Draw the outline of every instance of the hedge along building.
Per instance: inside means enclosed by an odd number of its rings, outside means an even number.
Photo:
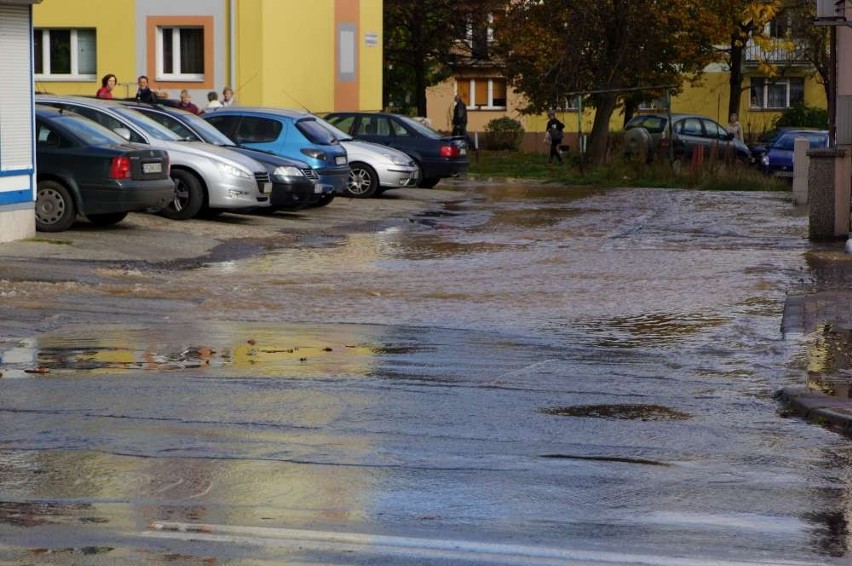
[[[766,33],[770,40],[763,48],[750,41],[745,48],[743,66],[744,76],[740,101],[739,119],[748,137],[756,137],[770,128],[783,111],[800,103],[820,108],[827,108],[826,92],[808,58],[806,42],[790,35],[795,31],[789,16],[783,15],[767,25]],[[547,117],[542,115],[522,115],[520,110],[525,104],[524,97],[508,85],[498,61],[490,57],[489,51],[494,39],[490,29],[485,33],[471,33],[462,51],[472,54],[458,65],[449,79],[427,90],[427,116],[435,128],[449,131],[450,110],[455,94],[460,94],[468,106],[468,132],[472,135],[483,132],[492,119],[506,116],[520,121],[526,132],[523,148],[527,150],[546,149],[542,139]],[[728,120],[729,68],[722,64],[713,64],[706,68],[700,84],[686,86],[671,101],[671,111],[708,115],[724,125]],[[566,143],[576,145],[577,132],[589,133],[594,117],[594,108],[579,108],[576,99],[569,99],[557,111],[557,117],[566,124]],[[663,98],[645,100],[639,111],[663,110],[666,106]],[[616,111],[610,121],[610,131],[623,130],[624,114]],[[778,73],[774,76],[766,75],[767,62],[772,63]]]
[[[3,71],[3,95],[0,99],[0,243],[31,237],[35,234],[34,208],[35,166],[33,135],[32,38],[32,5],[42,0],[0,0],[0,67]]]
[[[94,95],[104,74],[117,74],[116,97],[135,96],[137,75],[147,75],[153,88],[168,92],[170,98],[178,98],[181,89],[188,89],[194,103],[203,108],[210,90],[220,94],[225,86],[233,87],[237,104],[308,109],[315,112],[377,108],[381,106],[382,81],[382,0],[180,0],[67,0],[43,4],[34,9],[35,38],[37,49],[35,76],[37,90],[61,94]]]

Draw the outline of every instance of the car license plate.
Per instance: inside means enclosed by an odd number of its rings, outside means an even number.
[[[463,147],[463,148],[460,149],[460,155],[466,155],[467,153],[467,149]]]
[[[158,162],[152,163],[142,163],[142,170],[144,174],[162,173],[162,164]]]
[[[272,183],[270,182],[264,182],[261,188],[261,194],[265,195],[271,193]]]
[[[347,158],[344,156],[337,156],[336,159],[336,164],[339,165],[345,165],[347,162]]]

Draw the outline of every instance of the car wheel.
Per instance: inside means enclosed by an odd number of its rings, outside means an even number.
[[[378,187],[378,176],[375,170],[367,164],[356,162],[350,165],[350,174],[345,191],[347,195],[356,198],[368,198],[374,195]]]
[[[127,218],[128,212],[119,212],[115,213],[91,214],[85,217],[93,224],[99,226],[110,226],[118,223]]]
[[[642,127],[636,127],[626,131],[624,137],[624,150],[626,155],[632,159],[641,160],[646,160],[651,158],[653,146],[653,140],[648,130]]]
[[[56,181],[48,180],[37,183],[36,211],[36,230],[44,232],[59,232],[68,229],[76,219],[76,208],[72,196],[65,186]]]
[[[422,188],[432,188],[438,184],[441,178],[422,178],[419,183],[418,186]]]
[[[185,220],[195,217],[200,211],[204,203],[204,193],[200,181],[191,173],[181,170],[172,170],[171,175],[175,182],[175,198],[170,204],[158,212],[160,215],[173,220]]]
[[[334,194],[328,194],[322,196],[317,202],[311,205],[312,208],[318,208],[326,206],[334,200],[335,196]]]

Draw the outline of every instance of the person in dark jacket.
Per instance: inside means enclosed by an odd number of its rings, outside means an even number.
[[[153,90],[150,89],[147,75],[142,75],[138,77],[137,82],[138,89],[135,98],[137,102],[156,103],[156,96]]]
[[[548,162],[552,163],[555,158],[561,165],[563,162],[562,156],[559,147],[562,143],[563,137],[564,124],[556,118],[555,112],[551,111],[547,113],[548,121],[546,127],[546,132],[550,142],[550,152]]]
[[[466,127],[467,125],[467,111],[466,104],[457,93],[454,98],[454,102],[452,114],[452,136],[462,136],[467,137]]]

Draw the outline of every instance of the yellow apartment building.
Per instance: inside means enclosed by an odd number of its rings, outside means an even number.
[[[145,0],[67,0],[42,3],[33,9],[36,90],[58,94],[94,95],[106,73],[118,76],[117,97],[134,97],[138,75],[147,75],[152,86],[176,99],[182,89],[188,89],[194,103],[203,107],[211,90],[220,93],[227,85],[234,90],[237,104],[305,109],[316,112],[381,108],[382,92],[382,0]]]

